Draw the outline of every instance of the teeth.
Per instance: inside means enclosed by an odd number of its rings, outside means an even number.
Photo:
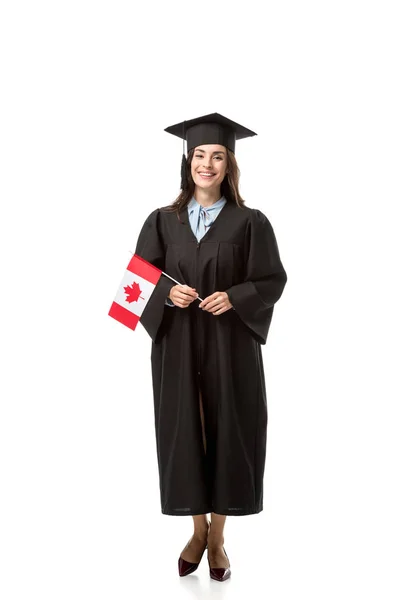
[[[209,173],[204,173],[200,172],[200,176],[201,175],[209,177],[213,176],[213,174]]]

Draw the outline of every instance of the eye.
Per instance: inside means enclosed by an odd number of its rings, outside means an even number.
[[[198,154],[196,154],[195,157],[198,158],[202,158],[202,155]]]
[[[223,157],[219,156],[214,157],[220,160],[222,160],[222,158]]]

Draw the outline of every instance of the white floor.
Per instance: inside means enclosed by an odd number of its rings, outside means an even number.
[[[278,475],[271,466],[266,482],[266,509],[258,515],[226,519],[225,545],[231,564],[232,578],[222,583],[210,580],[205,553],[198,571],[184,578],[178,577],[177,560],[191,533],[191,517],[172,517],[159,514],[156,493],[149,484],[149,493],[154,493],[146,512],[131,509],[132,496],[128,492],[129,485],[112,488],[97,497],[91,493],[96,482],[89,475],[87,484],[80,480],[81,495],[64,489],[64,502],[61,498],[58,477],[53,478],[55,489],[47,488],[48,496],[42,498],[36,493],[29,498],[15,497],[9,520],[3,512],[1,598],[7,600],[39,598],[43,600],[86,600],[166,598],[225,598],[241,600],[260,597],[281,600],[304,598],[308,600],[352,600],[358,598],[398,600],[400,588],[398,573],[398,524],[391,519],[396,510],[387,497],[386,512],[377,513],[370,498],[346,483],[341,492],[335,491],[338,477],[328,486],[329,477],[321,477],[312,484],[304,471],[304,485],[300,488],[299,481],[288,484],[295,472]]]

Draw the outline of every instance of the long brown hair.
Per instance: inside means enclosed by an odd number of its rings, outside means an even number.
[[[244,208],[245,202],[239,192],[239,183],[240,171],[234,153],[227,148],[227,172],[221,184],[221,196],[225,197],[227,201],[236,203],[240,208]],[[177,212],[178,219],[180,220],[180,214],[187,206],[194,194],[195,186],[191,173],[191,162],[196,148],[192,148],[188,153],[186,161],[186,176],[188,184],[187,189],[181,191],[179,195],[173,203],[163,209],[166,212]]]

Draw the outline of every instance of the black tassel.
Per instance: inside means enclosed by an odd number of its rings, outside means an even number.
[[[187,190],[188,188],[187,166],[187,161],[184,152],[182,156],[181,167],[181,189],[183,190]]]

